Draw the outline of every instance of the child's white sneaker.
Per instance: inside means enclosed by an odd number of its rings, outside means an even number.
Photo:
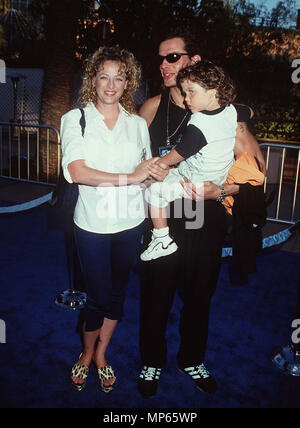
[[[177,251],[178,247],[172,238],[168,234],[164,236],[155,236],[153,233],[152,239],[147,249],[142,253],[140,257],[142,261],[148,261],[172,254]]]

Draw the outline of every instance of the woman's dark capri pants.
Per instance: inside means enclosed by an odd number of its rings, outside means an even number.
[[[81,314],[81,320],[85,325],[85,331],[91,332],[100,329],[103,323],[104,318],[115,320],[120,320],[123,315],[123,309],[127,285],[129,278],[130,272],[136,260],[140,244],[141,236],[143,229],[143,223],[135,228],[112,234],[101,234],[89,232],[82,229],[75,225],[74,227],[75,239],[77,250],[87,297],[86,305]]]

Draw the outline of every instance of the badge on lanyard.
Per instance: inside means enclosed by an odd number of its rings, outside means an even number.
[[[168,145],[166,146],[160,146],[159,149],[159,156],[162,157],[166,155],[173,149],[177,146],[175,145]]]

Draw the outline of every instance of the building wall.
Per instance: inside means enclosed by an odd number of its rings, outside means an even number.
[[[15,119],[23,123],[35,124],[39,124],[40,111],[41,105],[43,79],[44,75],[44,70],[40,69],[31,69],[17,68],[19,69],[8,68],[6,71],[6,83],[0,84],[0,97],[1,101],[0,106],[0,122],[8,122]],[[14,91],[13,79],[18,78],[17,89],[16,94]],[[16,118],[15,115],[15,102],[16,104]]]

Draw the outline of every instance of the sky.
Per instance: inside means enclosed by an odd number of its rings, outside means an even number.
[[[276,7],[279,1],[280,0],[247,0],[255,5],[258,6],[263,4],[270,12],[274,7]],[[296,9],[300,9],[300,0],[295,0]],[[294,23],[294,21],[289,25],[292,25],[294,27],[296,24],[296,20]],[[297,16],[297,15],[298,14],[294,15]]]
[[[262,3],[269,9],[271,9],[276,6],[279,0],[263,0],[265,1],[259,0],[249,0],[256,5],[258,5]],[[295,2],[298,9],[300,9],[300,0],[296,0]]]

